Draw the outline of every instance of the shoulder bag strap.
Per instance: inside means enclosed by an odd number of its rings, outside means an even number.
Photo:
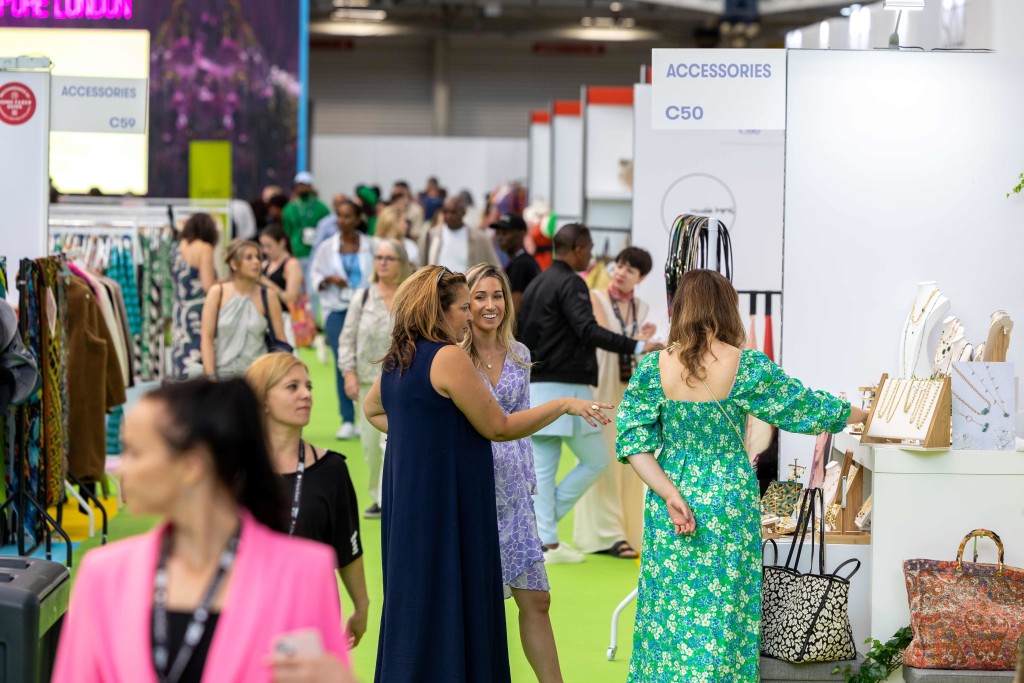
[[[742,446],[745,453],[747,453],[745,441],[740,431],[719,401],[714,395],[706,383],[704,379],[701,378],[700,380],[706,390],[734,430]]]
[[[261,296],[264,309],[264,316],[268,326],[268,333],[276,339],[276,335],[269,314],[269,308],[267,291],[266,287],[261,286]]]

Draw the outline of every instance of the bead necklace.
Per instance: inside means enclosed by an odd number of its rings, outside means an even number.
[[[939,289],[933,289],[918,313],[915,318],[913,306],[911,310],[911,322],[914,324],[918,323],[924,315],[933,298],[938,294]]]
[[[987,415],[992,405],[991,401],[986,398],[963,374],[957,367],[953,368],[956,373],[979,398],[985,403],[985,408],[978,414],[983,415]],[[984,385],[978,377],[974,373],[973,369],[969,369],[976,380],[984,387]]]
[[[953,396],[964,406],[971,411],[977,415],[982,416],[987,415],[989,411],[986,409],[979,410],[974,407],[968,403],[957,393],[953,392]]]
[[[954,408],[953,412],[958,415],[962,417],[970,423],[981,427],[981,430],[983,433],[987,431],[990,426],[988,422],[982,423],[975,420],[972,416],[958,411]]]
[[[985,363],[984,365],[986,373],[993,387],[995,397],[1002,409],[1004,418],[1010,417],[1008,410],[999,393],[998,387],[995,383],[995,379],[990,371],[989,364]],[[987,388],[983,379],[977,376],[974,372],[973,367],[970,367],[971,373],[987,391]]]

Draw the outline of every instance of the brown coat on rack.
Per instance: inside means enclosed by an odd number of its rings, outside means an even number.
[[[69,280],[67,295],[68,349],[68,450],[69,470],[83,482],[102,481],[105,474],[106,444],[106,413],[126,401],[125,386],[112,337],[91,287],[80,278],[73,276]]]

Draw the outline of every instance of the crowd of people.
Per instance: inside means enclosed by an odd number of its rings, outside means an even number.
[[[311,174],[299,173],[290,199],[272,187],[261,201],[257,239],[236,238],[226,249],[227,279],[215,280],[216,226],[200,213],[183,226],[173,268],[176,281],[173,358],[177,379],[146,396],[127,415],[124,434],[123,487],[132,511],[161,515],[165,523],[150,534],[89,553],[80,571],[56,668],[77,680],[150,680],[153,667],[161,680],[353,681],[348,652],[366,632],[369,610],[359,517],[380,521],[384,589],[375,681],[510,681],[504,598],[515,599],[524,654],[541,683],[563,680],[549,612],[552,599],[546,564],[583,562],[591,552],[633,561],[643,552],[630,680],[756,681],[759,654],[760,526],[757,482],[738,429],[749,414],[794,432],[836,431],[867,416],[845,401],[805,388],[758,352],[745,351],[736,290],[717,272],[698,270],[684,275],[672,303],[668,346],[660,341],[635,288],[655,268],[648,251],[627,246],[607,268],[607,285],[591,290],[580,274],[593,266],[593,240],[586,226],[570,222],[553,236],[551,264],[542,269],[529,250],[522,215],[485,213],[484,225],[466,225],[466,199],[446,194],[434,178],[416,199],[405,182],[396,183],[387,202],[373,186],[333,197],[330,209],[317,197]],[[360,512],[344,454],[306,442],[314,393],[307,366],[291,351],[304,297],[313,300],[334,365],[341,440],[361,439],[370,507]],[[114,619],[97,629],[81,615],[92,606],[129,620],[136,643],[121,644]],[[355,607],[342,621],[334,570]],[[556,476],[564,444],[578,462],[559,482]],[[573,542],[558,536],[558,522],[575,509]]]

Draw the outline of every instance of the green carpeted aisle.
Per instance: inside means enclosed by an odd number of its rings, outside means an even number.
[[[549,566],[552,591],[552,619],[564,678],[568,682],[582,681],[597,683],[625,681],[632,642],[633,604],[621,616],[618,654],[614,662],[607,661],[606,652],[609,644],[611,615],[618,603],[635,587],[638,568],[636,562],[592,555],[582,564]],[[338,442],[333,436],[338,427],[332,368],[318,363],[313,352],[303,351],[303,358],[310,366],[314,387],[314,406],[312,422],[304,436],[313,443],[339,451],[346,456],[362,509],[369,505],[366,489],[366,468],[358,441]],[[379,521],[363,520],[364,559],[371,606],[368,630],[363,640],[353,653],[356,673],[363,682],[373,680],[382,591]],[[519,639],[517,609],[512,599],[506,601],[512,680],[516,683],[536,680],[522,651]],[[111,520],[110,536],[113,540],[144,531],[154,523],[152,519],[135,517],[126,511]],[[572,540],[572,515],[560,525],[561,537]],[[82,543],[76,554],[76,564],[82,554],[99,543],[95,538]],[[571,466],[571,455],[564,454],[562,464],[563,475]],[[352,606],[344,595],[344,611],[348,612]]]

